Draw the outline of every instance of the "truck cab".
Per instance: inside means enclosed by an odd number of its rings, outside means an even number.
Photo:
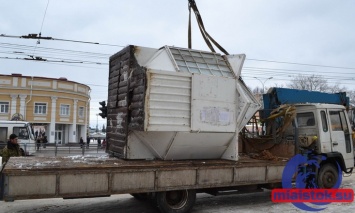
[[[308,150],[313,151],[318,154],[324,155],[327,159],[329,161],[337,162],[344,172],[349,172],[354,166],[354,157],[352,131],[346,109],[344,106],[333,104],[296,104],[296,118],[294,123],[297,127],[298,135],[298,143],[300,151],[304,151]]]
[[[18,142],[21,148],[25,151],[26,155],[31,155],[35,153],[36,152],[35,147],[35,138],[34,136],[32,127],[30,123],[25,121],[0,121],[0,149],[3,149],[6,145],[10,135],[12,134],[16,134],[17,135],[19,140]]]

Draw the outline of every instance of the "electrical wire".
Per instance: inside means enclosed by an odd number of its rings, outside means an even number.
[[[347,82],[347,81],[342,80],[340,85],[339,80],[333,79],[331,81],[327,80],[327,83],[334,84],[339,84],[340,86],[343,85],[350,85],[350,86],[354,85],[354,83],[350,81]],[[286,81],[283,83],[288,83],[293,80],[289,78],[275,77],[274,76],[273,80],[280,81]],[[244,79],[255,80],[255,76],[251,76],[243,75],[242,78]],[[276,83],[276,85],[280,85],[280,83]]]
[[[47,0],[47,4],[44,15],[42,21],[41,25],[40,30],[39,36],[41,36],[41,34],[43,26],[47,11],[49,3],[49,0]],[[36,51],[36,49],[38,45],[39,43],[40,45],[40,40],[37,40],[36,45],[33,51],[32,55],[34,55]]]
[[[40,30],[40,34],[41,34],[43,26],[47,11],[49,3],[50,0],[48,0],[47,3],[47,4],[44,15],[42,21],[41,27]]]
[[[243,72],[242,76],[244,77],[242,78],[248,78],[252,79],[256,76],[264,75],[262,76],[273,76],[275,81],[276,80],[280,80],[289,81],[291,77],[292,78],[297,77],[297,75],[303,70],[294,70],[299,72],[298,73],[298,74],[286,72],[283,72],[284,69],[278,69],[280,71],[275,71],[276,69],[260,68],[255,67],[254,69],[247,68],[243,68],[243,70],[247,70],[249,72]],[[0,59],[13,59],[22,60],[51,63],[59,65],[59,63],[75,63],[95,65],[109,65],[106,63],[95,62],[89,61],[77,61],[70,59],[68,59],[72,61],[64,61],[67,59],[61,59],[56,61],[54,60],[36,60],[29,58],[18,58],[4,57],[0,57]],[[342,84],[353,85],[353,81],[355,78],[349,77],[341,77],[340,73],[338,72],[337,71],[338,76],[333,76],[321,75],[323,79],[327,80],[329,84],[330,83],[339,83],[340,80]],[[304,70],[306,71],[303,71],[302,75],[306,76],[310,76],[315,75],[308,70]],[[72,66],[86,68],[93,68],[91,67],[70,65]],[[52,57],[48,57],[53,59],[57,59],[59,58]],[[106,69],[100,69],[103,70],[108,70]],[[246,73],[248,74],[243,74]],[[350,74],[352,73],[347,73]],[[345,82],[348,81],[350,82]]]
[[[296,72],[301,72],[312,73],[319,72],[319,71],[314,70],[310,70],[292,69],[281,69],[277,68],[259,67],[252,67],[244,66],[243,69],[250,70],[256,70],[265,71],[263,70],[272,71],[285,71],[286,74],[288,70],[289,71]],[[336,75],[340,74],[338,73],[340,72],[334,73],[334,71],[328,71],[322,70],[321,72],[324,73],[331,73]],[[341,72],[341,74],[355,74],[354,72]]]
[[[61,59],[50,57],[47,58],[57,59],[59,60],[52,60],[44,58],[37,56],[33,56],[29,55],[28,54],[29,58],[9,57],[0,57],[0,59],[8,59],[21,60],[36,61],[47,62],[64,63],[71,63],[86,64],[103,65],[108,65],[106,62],[106,64],[98,62],[83,61],[79,61],[68,59],[70,60],[65,59]]]
[[[32,60],[26,60],[19,58],[18,59],[14,58],[4,57],[0,57],[0,59],[9,59],[18,60],[27,61],[40,62],[45,63],[58,65],[62,66],[66,66],[82,68],[89,69],[106,70],[108,69],[102,68],[93,67],[83,66],[68,64],[58,63],[50,61],[46,61]]]
[[[37,47],[37,51],[42,52],[58,54],[63,54],[76,56],[91,57],[95,57],[108,59],[107,58],[112,55],[110,54],[93,52],[81,51],[64,49],[50,48],[41,47]],[[23,45],[8,43],[0,43],[0,47],[3,48],[7,49],[24,50],[31,50],[31,49],[36,46]]]
[[[355,70],[355,68],[350,67],[346,67],[326,65],[312,64],[272,60],[258,59],[245,59],[250,61],[272,63],[288,65],[305,66],[309,66],[322,68],[326,68],[319,71],[316,70],[283,68],[276,67],[276,68],[265,67],[265,64],[261,65],[264,67],[253,66],[244,66],[242,74],[243,78],[253,78],[256,76],[274,77],[274,80],[289,81],[300,75],[308,76],[317,75],[321,76],[330,83],[332,82],[337,83],[346,84],[348,85],[353,84],[353,80],[355,80],[355,76],[353,72],[345,70]],[[92,52],[64,49],[52,48],[38,47],[38,52],[41,53],[41,57],[47,59],[55,59],[58,61],[40,61],[44,63],[51,63],[59,65],[61,62],[68,63],[80,63],[94,65],[108,65],[107,62],[103,62],[87,60],[81,58],[88,58],[103,59],[107,61],[112,54]],[[17,50],[12,52],[7,52],[4,54],[18,54],[29,55],[26,51],[34,46],[22,45],[10,43],[0,43],[0,48],[10,49]],[[60,55],[70,56],[71,59],[65,58],[61,58]],[[0,57],[3,59],[12,59],[9,57]],[[77,66],[75,67],[91,68],[93,67]],[[82,60],[72,59],[72,58],[79,58]],[[19,58],[11,58],[14,59],[23,60]],[[336,71],[332,70],[334,69],[339,69]],[[24,51],[23,52],[17,51],[18,50]]]
[[[291,75],[286,73],[271,72],[267,72],[263,71],[265,72],[247,72],[247,74],[242,74],[242,76],[248,76],[252,77],[259,76],[270,76],[274,78],[278,78],[282,77],[290,79],[291,78],[297,78],[299,75],[304,76],[309,76],[307,77],[315,76],[319,76],[323,78],[324,79],[333,80],[337,80],[354,81],[355,79],[355,78],[354,78],[350,76],[341,76],[343,75],[338,76],[328,75],[310,74],[304,73],[300,74],[300,73]],[[248,71],[250,71],[249,69]],[[244,73],[246,73],[245,71]]]
[[[79,43],[92,44],[106,46],[121,47],[125,47],[121,45],[111,44],[103,43],[87,41],[76,40],[66,39],[57,38],[49,37],[42,37],[40,34],[39,36],[36,34],[30,34],[21,36],[17,36],[2,34],[0,34],[0,37],[12,38],[29,39],[37,39],[50,40],[61,41],[70,42]]]
[[[340,67],[336,66],[322,65],[310,64],[302,63],[290,62],[276,61],[260,59],[247,59],[245,60],[254,61],[258,61],[274,63],[289,64],[295,65],[308,66],[324,67],[329,68],[344,69],[348,69],[355,70],[355,68],[347,67]]]

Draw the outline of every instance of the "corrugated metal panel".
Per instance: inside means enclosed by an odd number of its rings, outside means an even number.
[[[126,99],[128,88],[128,74],[129,70],[131,50],[133,47],[129,46],[110,57],[109,83],[108,90],[107,129],[107,139],[108,149],[116,155],[120,157],[124,157],[125,153],[124,149],[127,141],[127,103]]]
[[[129,130],[137,130],[144,131],[144,108],[146,80],[146,68],[139,65],[134,55],[136,50],[135,46],[129,46],[114,55],[110,57],[110,64],[108,96],[107,136],[108,150],[112,152],[117,156],[126,158],[127,138]]]
[[[159,71],[150,71],[146,73],[148,74],[147,93],[148,93],[146,107],[146,131],[190,131],[191,87],[191,75],[187,74]]]
[[[144,131],[144,106],[146,83],[146,69],[138,64],[135,58],[131,58],[131,65],[129,75],[129,90],[126,98],[128,106],[128,126],[129,130],[135,130]]]

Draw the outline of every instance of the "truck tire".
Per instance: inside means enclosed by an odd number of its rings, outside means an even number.
[[[321,188],[330,189],[337,183],[338,177],[338,170],[333,163],[327,163],[322,165],[319,171],[317,179],[318,187]]]
[[[196,191],[194,190],[179,190],[175,191],[157,192],[156,197],[157,206],[162,213],[185,213],[190,212],[195,202],[196,198]]]
[[[133,193],[129,195],[133,196],[135,199],[136,199],[140,201],[144,201],[148,200],[149,196],[149,194],[147,193]]]

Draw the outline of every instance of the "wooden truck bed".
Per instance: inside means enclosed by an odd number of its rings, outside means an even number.
[[[21,199],[54,198],[61,197],[66,198],[107,196],[115,194],[166,191],[184,189],[194,189],[224,187],[257,184],[280,182],[284,166],[287,161],[281,161],[259,160],[246,157],[241,157],[239,161],[217,160],[194,160],[172,161],[149,161],[141,160],[129,161],[115,158],[86,156],[56,157],[12,157],[3,169],[2,174],[1,198],[6,201]]]

